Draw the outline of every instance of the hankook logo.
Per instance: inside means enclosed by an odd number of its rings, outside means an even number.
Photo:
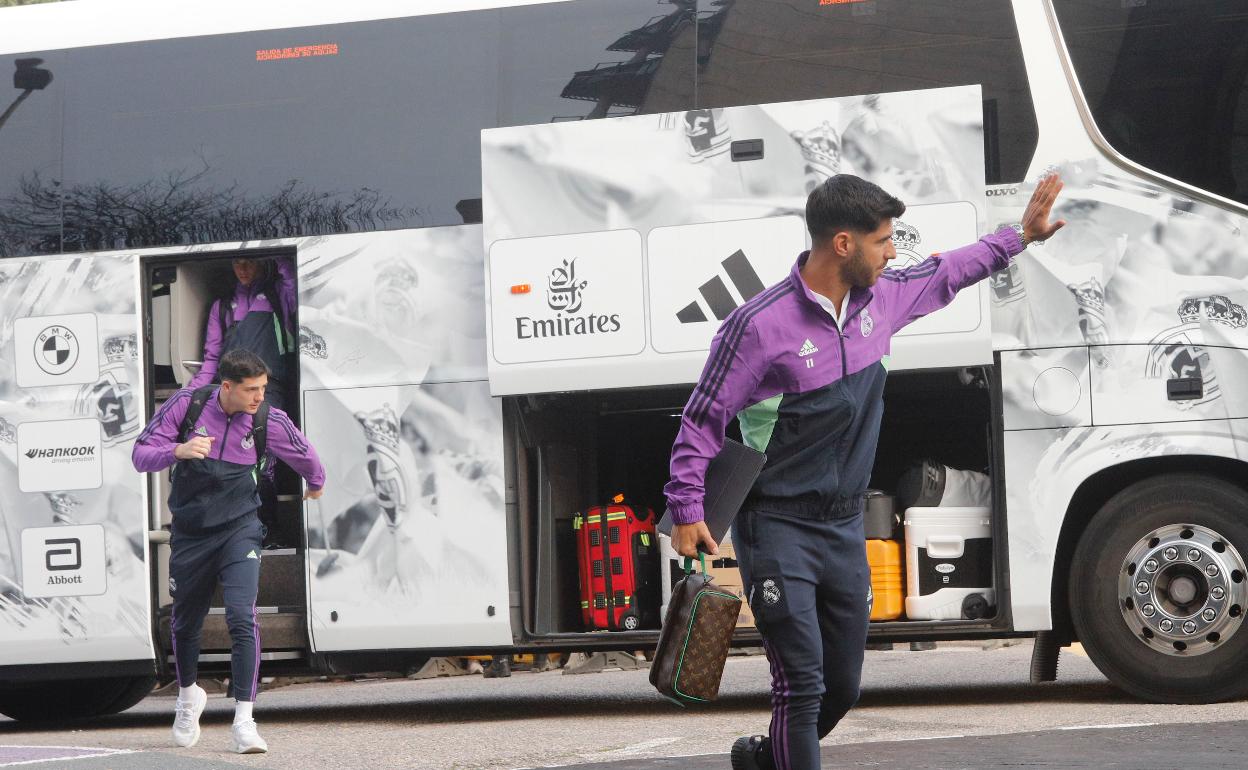
[[[29,459],[50,459],[54,462],[86,462],[94,459],[96,455],[96,446],[70,446],[68,447],[40,448],[33,448],[26,451],[25,456]]]
[[[517,339],[529,339],[615,333],[621,331],[620,314],[607,315],[591,313],[579,317],[589,281],[578,277],[576,273],[576,259],[565,260],[559,266],[553,269],[548,279],[548,288],[546,294],[547,306],[556,313],[553,318],[539,318],[520,316],[516,318]]]

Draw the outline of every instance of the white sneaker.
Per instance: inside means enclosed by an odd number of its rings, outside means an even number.
[[[258,733],[255,719],[248,719],[241,722],[235,722],[232,726],[232,733],[234,752],[242,754],[267,753],[267,744]]]
[[[175,745],[185,748],[193,747],[199,739],[201,733],[200,729],[199,720],[207,701],[207,692],[195,684],[191,690],[189,701],[178,698],[175,705],[175,721],[172,732]]]

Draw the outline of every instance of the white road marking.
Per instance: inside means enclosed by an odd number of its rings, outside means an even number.
[[[1118,723],[1116,724],[1078,725],[1059,727],[1055,729],[1066,731],[1098,729],[1116,729],[1155,726],[1158,723]]]
[[[91,747],[48,745],[0,745],[0,753],[6,749],[63,750],[86,752],[92,752],[76,756],[53,756],[35,759],[11,761],[3,761],[3,756],[0,754],[0,767],[6,767],[30,765],[52,762],[64,762],[79,759],[85,759],[136,753],[141,753],[134,750]]]
[[[680,741],[679,736],[669,738],[656,738],[617,749],[578,755],[586,759],[608,759],[640,755],[651,750]]]

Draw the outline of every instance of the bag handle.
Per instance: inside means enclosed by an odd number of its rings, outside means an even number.
[[[684,559],[684,564],[683,568],[686,575],[690,574],[692,571],[692,557],[685,556]],[[698,556],[702,573],[706,575],[705,553],[700,550]]]

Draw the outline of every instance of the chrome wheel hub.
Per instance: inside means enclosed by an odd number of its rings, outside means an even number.
[[[1244,611],[1248,606],[1248,567],[1234,546],[1213,530],[1198,525],[1169,525],[1151,533],[1137,542],[1128,552],[1119,575],[1119,605],[1122,617],[1134,634],[1151,647],[1167,654],[1179,656],[1199,655],[1210,651],[1230,638],[1242,625]]]

